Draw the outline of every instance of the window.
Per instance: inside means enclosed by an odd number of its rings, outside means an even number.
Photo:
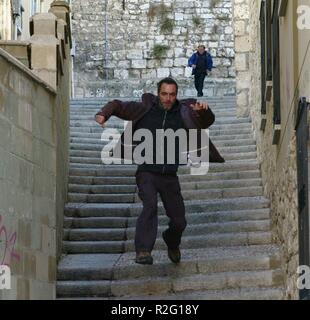
[[[279,17],[278,12],[279,4],[279,0],[274,0],[273,3],[272,26],[272,54],[273,88],[273,100],[274,110],[273,117],[274,129],[274,133],[273,144],[277,144],[279,140],[281,127],[280,125],[281,121],[280,102],[280,68],[279,35]]]
[[[271,25],[272,27],[271,17],[272,7],[271,0],[266,0],[265,3],[265,42],[266,40],[265,47],[266,66],[265,70],[266,84],[265,98],[266,102],[271,100],[272,88],[272,30]]]
[[[271,19],[271,0],[267,0],[266,3],[266,9],[265,7],[266,13],[266,45],[267,53],[266,51],[267,57],[267,72],[266,77],[267,75],[267,81],[272,80],[272,71],[271,67],[272,65],[271,38],[272,33],[271,24],[272,24]]]
[[[39,10],[38,11],[39,7],[38,9],[39,0],[31,0],[30,5],[30,14],[31,16],[38,12]]]
[[[286,15],[286,11],[288,0],[280,0],[279,9],[279,16],[285,17],[284,16]]]
[[[266,78],[266,30],[265,32],[266,22],[265,1],[261,2],[260,16],[260,20],[261,52],[261,114],[262,118],[261,125],[261,130],[265,131],[266,121],[266,102],[265,98]]]

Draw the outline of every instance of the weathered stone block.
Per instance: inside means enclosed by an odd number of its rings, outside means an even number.
[[[18,125],[22,127],[24,129],[30,132],[32,132],[32,106],[25,101],[23,100],[19,100],[18,117]]]
[[[33,143],[31,134],[26,131],[23,130],[16,127],[12,127],[11,130],[11,140],[10,151],[15,154],[30,161],[32,161],[33,157]]]
[[[29,248],[31,244],[31,236],[32,232],[31,223],[30,221],[20,219],[18,222],[18,239],[19,245],[25,248]]]
[[[36,271],[37,269],[36,276],[36,280],[38,280],[44,282],[49,282],[49,256],[44,253],[38,252],[36,255]]]
[[[18,278],[17,279],[17,291],[15,291],[17,295],[16,298],[18,300],[29,300],[30,298],[30,290],[29,281],[28,279]]]
[[[127,54],[127,59],[135,60],[139,60],[143,59],[143,51],[141,50],[129,50],[129,52]]]
[[[146,60],[132,60],[131,66],[133,67],[131,68],[141,69],[145,69],[146,67]]]
[[[41,226],[42,230],[42,240],[41,238],[42,244],[42,251],[49,255],[54,256],[56,256],[56,230],[47,226],[43,225]]]
[[[162,78],[169,77],[170,73],[170,72],[169,68],[158,68],[157,71],[157,76],[158,78]]]
[[[184,69],[182,68],[172,68],[171,71],[171,76],[175,78],[179,77],[183,77],[184,75]]]
[[[30,21],[33,23],[33,30],[35,35],[52,35],[56,36],[56,24],[57,18],[54,14],[50,13],[38,13],[34,15],[33,15]]]
[[[1,147],[5,150],[7,150],[9,145],[10,145],[11,139],[11,124],[4,118],[0,118],[0,147]],[[1,153],[2,155],[2,152]]]
[[[54,201],[55,199],[55,193],[56,189],[55,184],[55,175],[53,175],[43,170],[39,167],[36,167],[34,171],[34,195],[44,197]]]
[[[234,30],[235,36],[241,36],[245,35],[245,30],[246,32],[245,25],[245,21],[239,20],[241,21],[235,21],[234,26]]]
[[[183,67],[187,66],[188,60],[187,58],[176,58],[174,61],[174,65],[175,67],[179,67],[183,66]]]
[[[55,300],[56,298],[56,284],[54,283],[44,283],[40,281],[34,280],[30,280],[30,295],[32,300]]]
[[[128,79],[129,75],[129,74],[128,70],[114,70],[114,77],[117,79]]]
[[[178,21],[183,21],[184,19],[184,15],[181,13],[175,13],[175,20]]]
[[[239,36],[235,38],[235,44],[236,52],[249,52],[251,49],[250,40],[249,36]]]
[[[35,279],[36,277],[36,254],[33,252],[29,251],[25,251],[24,256],[23,254],[24,272],[25,277]]]

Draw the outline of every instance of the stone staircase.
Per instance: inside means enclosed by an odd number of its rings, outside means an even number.
[[[150,266],[137,265],[134,261],[135,256],[134,247],[135,222],[141,210],[141,204],[137,196],[134,174],[136,165],[103,165],[100,158],[102,149],[105,143],[104,129],[95,123],[94,115],[105,101],[96,99],[72,101],[70,128],[71,134],[70,157],[69,201],[65,210],[63,250],[65,254],[58,267],[57,297],[63,299],[186,299],[282,299],[283,293],[279,249],[272,241],[269,202],[263,195],[259,166],[256,157],[256,147],[249,118],[235,118],[235,98],[231,96],[219,98],[214,97],[207,100],[217,119],[210,129],[210,137],[226,160],[225,164],[210,164],[209,174],[202,176],[193,176],[189,174],[189,167],[183,165],[179,170],[179,177],[185,202],[188,225],[183,237],[181,246],[182,260],[179,265],[172,264],[168,258],[165,245],[160,234],[166,227],[168,220],[159,201],[159,225],[158,238],[153,252],[154,264]],[[123,129],[123,121],[112,116],[105,127]]]

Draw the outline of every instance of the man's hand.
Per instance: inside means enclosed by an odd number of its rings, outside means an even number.
[[[105,117],[100,115],[96,115],[95,119],[97,123],[101,125],[103,128],[105,125]]]
[[[202,110],[208,110],[209,107],[207,102],[196,102],[195,104],[191,104],[190,106],[193,110],[197,111]]]
[[[194,65],[193,63],[192,68],[195,69],[196,67],[195,63]]]

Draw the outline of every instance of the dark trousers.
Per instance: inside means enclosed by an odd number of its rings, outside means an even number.
[[[146,251],[151,252],[154,246],[156,240],[158,225],[157,205],[158,197],[158,193],[160,194],[166,213],[170,220],[169,221],[168,228],[165,232],[169,248],[174,249],[180,245],[182,233],[186,227],[185,208],[178,178],[177,176],[167,175],[145,171],[136,172],[136,180],[138,188],[138,194],[143,203],[143,209],[137,220],[136,226],[135,243],[136,252]]]
[[[204,82],[206,75],[205,71],[204,73],[202,73],[200,72],[195,74],[195,87],[197,91],[198,96],[199,95],[203,95],[203,90]]]

